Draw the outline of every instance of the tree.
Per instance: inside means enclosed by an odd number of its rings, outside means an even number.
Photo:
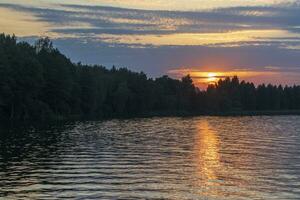
[[[40,39],[36,41],[34,46],[37,54],[41,52],[41,51],[45,51],[49,53],[52,53],[50,52],[54,51],[53,44],[50,39],[49,37],[44,37],[46,38],[40,38]]]
[[[111,117],[138,116],[145,113],[155,114],[181,112],[200,114],[211,113],[218,113],[236,111],[275,110],[286,109],[284,110],[300,109],[300,86],[288,86],[260,85],[256,86],[252,83],[241,81],[236,77],[221,79],[215,84],[208,86],[207,90],[201,91],[195,86],[190,75],[186,75],[179,80],[164,76],[154,79],[149,78],[142,72],[133,72],[125,68],[114,67],[110,70],[98,65],[83,65],[79,63],[75,64],[58,50],[54,48],[50,38],[41,38],[33,46],[25,42],[17,42],[16,37],[3,34],[0,34],[0,121],[8,120],[15,121],[25,121],[55,118],[68,119],[72,117],[91,118],[95,119]]]
[[[127,83],[128,82],[124,81],[120,83],[119,84],[117,90],[114,92],[113,103],[114,110],[118,115],[125,116],[127,115],[127,111],[126,108],[128,104],[128,100],[130,99],[131,92],[127,85]]]

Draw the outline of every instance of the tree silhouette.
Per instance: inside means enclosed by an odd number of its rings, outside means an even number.
[[[208,86],[207,90],[201,92],[193,83],[192,78],[188,75],[179,80],[164,76],[154,79],[149,79],[143,72],[137,73],[124,68],[113,67],[109,70],[102,66],[96,65],[92,66],[73,63],[57,49],[53,45],[49,38],[41,38],[32,46],[24,42],[18,43],[15,36],[0,34],[0,121],[19,121],[57,119],[82,118],[90,118],[97,119],[111,117],[123,117],[166,114],[177,113],[204,114],[251,111],[294,110],[300,110],[300,86],[290,86],[258,85],[257,87],[252,83],[241,81],[237,77],[221,79],[215,84]]]

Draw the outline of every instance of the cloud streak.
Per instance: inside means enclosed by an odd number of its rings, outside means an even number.
[[[163,7],[157,8],[158,3],[154,1],[152,6],[141,5],[149,1],[137,1],[137,6],[129,6],[132,1],[90,1],[83,5],[82,1],[69,1],[63,4],[43,4],[33,0],[30,4],[20,3],[15,4],[9,3],[0,3],[0,9],[6,13],[2,16],[12,20],[1,20],[0,24],[6,33],[13,33],[23,36],[23,39],[30,40],[41,35],[48,35],[53,38],[55,45],[75,61],[82,61],[86,63],[99,63],[109,66],[114,65],[128,67],[137,71],[142,70],[154,77],[166,73],[176,77],[170,70],[184,67],[201,71],[232,71],[233,66],[240,66],[241,70],[266,73],[266,69],[258,66],[279,66],[280,70],[273,75],[277,79],[289,84],[300,80],[299,76],[293,76],[299,72],[300,42],[300,6],[298,1],[291,1],[283,6],[282,1],[258,1],[254,3],[235,0],[236,4],[217,4],[221,6],[210,6],[214,9],[203,9],[193,10],[185,8],[178,11],[174,7],[168,11]],[[7,26],[15,23],[20,25],[20,29],[16,29],[16,26]],[[271,78],[264,77],[265,81],[273,82]],[[18,13],[18,17],[14,17],[14,13]],[[291,81],[281,77],[289,77]],[[290,72],[289,68],[293,68],[293,72]],[[254,75],[261,78],[259,74]]]
[[[118,8],[98,6],[66,5],[58,5],[54,8],[50,8],[28,7],[20,5],[8,4],[0,4],[0,7],[19,11],[31,14],[41,21],[52,24],[52,31],[59,33],[71,33],[79,35],[83,33],[92,35],[107,34],[113,34],[117,35],[128,34],[137,34],[141,35],[152,34],[160,34],[191,33],[221,33],[233,31],[252,30],[262,30],[271,29],[284,30],[290,32],[299,32],[300,23],[298,19],[300,18],[299,6],[289,7],[240,7],[216,9],[207,11],[160,11],[129,9]],[[78,24],[83,24],[86,26],[78,26]],[[72,26],[77,23],[77,27]]]
[[[72,4],[77,5],[82,5],[97,6],[97,5],[118,7],[123,8],[130,8],[148,10],[187,10],[203,10],[221,8],[226,8],[242,6],[246,7],[251,6],[266,6],[291,5],[296,4],[299,0],[225,0],[189,0],[189,4],[184,0],[130,0],[70,0],[62,2],[68,5]],[[45,6],[49,7],[53,4],[58,4],[63,1],[57,0],[26,0],[26,2],[23,0],[2,0],[3,3],[10,3],[27,5],[31,6]]]

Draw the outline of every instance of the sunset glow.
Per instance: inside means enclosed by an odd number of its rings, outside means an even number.
[[[194,199],[218,200],[229,199],[300,199],[300,0],[0,0],[0,172],[1,176],[0,199],[170,199],[175,200]]]
[[[217,71],[201,71],[196,68],[192,68],[190,69],[184,68],[172,70],[168,72],[171,76],[176,77],[181,77],[189,74],[192,78],[196,86],[201,87],[199,88],[205,89],[210,84],[216,84],[219,79],[223,79],[227,77],[231,77],[238,76],[240,80],[243,80],[259,84],[266,83],[266,84],[270,83],[275,84],[290,85],[293,83],[290,81],[296,77],[300,77],[300,74],[295,72],[283,72],[275,68],[267,67],[267,70],[261,71],[245,70],[243,71],[239,70]]]
[[[208,72],[207,75],[207,79],[204,81],[207,82],[209,84],[213,84],[214,83],[218,80],[217,75],[218,77],[217,73]]]
[[[299,62],[300,52],[300,30],[299,15],[300,3],[295,0],[284,1],[280,0],[227,0],[191,0],[188,4],[182,0],[151,1],[145,0],[100,0],[92,1],[72,0],[68,1],[48,0],[41,1],[35,0],[26,1],[22,0],[0,0],[0,23],[1,31],[7,34],[14,34],[22,40],[31,42],[42,36],[48,36],[52,39],[54,44],[74,62],[80,62],[88,64],[101,64],[109,68],[113,66],[126,67],[134,71],[143,71],[152,78],[159,77],[166,74],[179,79],[183,76],[189,74],[193,77],[194,83],[201,88],[206,88],[208,84],[214,84],[221,78],[237,76],[242,80],[251,81],[256,84],[265,83],[294,85],[300,83],[300,66]],[[265,66],[276,66],[269,68]]]

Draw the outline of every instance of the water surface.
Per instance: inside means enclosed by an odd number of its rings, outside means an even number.
[[[184,118],[163,118],[120,120],[115,120],[100,122],[84,122],[56,127],[54,126],[46,130],[24,130],[7,133],[2,130],[0,144],[0,198],[9,199],[55,199],[59,198],[82,199],[226,199],[300,199],[300,116],[279,116],[277,117],[206,117]]]

